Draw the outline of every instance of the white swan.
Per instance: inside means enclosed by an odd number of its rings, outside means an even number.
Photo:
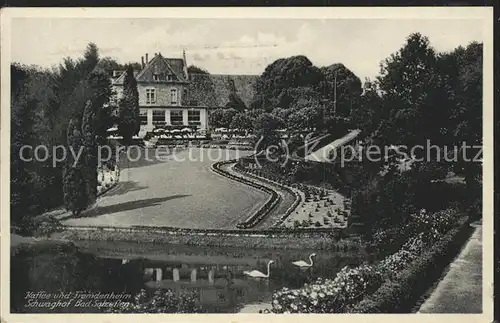
[[[269,278],[270,272],[270,265],[275,262],[272,260],[271,259],[268,263],[267,268],[267,274],[265,274],[257,270],[247,271],[243,271],[243,275],[244,274],[250,277],[257,278]]]
[[[301,260],[293,262],[292,263],[296,266],[300,268],[306,269],[312,267],[313,265],[313,261],[312,257],[315,257],[316,255],[317,254],[313,253],[309,256],[310,263],[309,264],[307,263],[303,260]]]

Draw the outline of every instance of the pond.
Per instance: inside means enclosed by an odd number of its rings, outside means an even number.
[[[164,245],[145,245],[136,243],[88,242],[79,242],[75,245],[65,244],[50,244],[44,247],[35,247],[21,248],[11,259],[11,312],[66,313],[84,312],[91,313],[105,312],[104,308],[85,306],[76,307],[74,302],[49,309],[32,303],[26,296],[42,292],[53,295],[73,292],[104,293],[114,293],[127,296],[129,301],[143,288],[150,292],[158,288],[167,288],[179,293],[187,290],[196,292],[199,304],[208,312],[219,313],[257,312],[270,307],[273,292],[283,287],[296,288],[313,281],[318,277],[333,277],[345,265],[357,265],[370,259],[364,252],[339,252],[304,250],[292,250],[217,248]],[[269,260],[274,260],[269,279],[258,280],[245,276],[242,271],[258,270],[266,274]],[[300,270],[291,263],[297,260],[307,260],[311,252],[317,253],[313,267],[307,270]]]

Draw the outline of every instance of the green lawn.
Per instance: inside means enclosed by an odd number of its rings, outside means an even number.
[[[63,216],[65,224],[72,225],[112,226],[126,227],[136,225],[169,226],[192,228],[235,228],[236,224],[248,216],[262,205],[268,197],[264,192],[213,173],[210,169],[213,159],[227,159],[235,156],[237,152],[228,150],[220,150],[221,157],[218,150],[192,148],[172,154],[166,154],[162,161],[145,162],[141,161],[129,162],[130,167],[120,171],[120,184],[98,200],[97,206],[79,218],[73,218],[67,215]],[[250,154],[250,152],[239,152],[240,156]],[[154,152],[150,152],[149,157],[154,158]],[[128,164],[122,161],[121,166]]]

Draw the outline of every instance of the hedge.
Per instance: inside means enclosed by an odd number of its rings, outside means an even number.
[[[387,281],[374,293],[365,297],[362,301],[353,307],[349,312],[356,313],[411,313],[413,308],[418,301],[440,277],[446,268],[454,259],[470,236],[472,229],[466,219],[463,217],[458,226],[453,228],[431,247],[420,256],[413,262],[393,280]]]

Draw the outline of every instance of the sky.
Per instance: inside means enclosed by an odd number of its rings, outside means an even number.
[[[305,54],[318,67],[342,62],[362,80],[378,75],[380,62],[401,48],[407,36],[414,32],[419,32],[428,37],[432,46],[438,51],[450,51],[460,45],[465,46],[472,41],[483,41],[483,26],[481,20],[467,19],[223,19],[202,19],[140,18],[136,19],[114,18],[32,18],[12,18],[11,61],[48,67],[56,65],[65,57],[80,58],[87,44],[92,41],[99,47],[101,57],[109,56],[121,63],[133,61],[139,62],[146,52],[151,59],[157,51],[167,57],[182,57],[182,50],[186,51],[187,64],[199,66],[214,74],[261,74],[267,65],[279,58]]]

